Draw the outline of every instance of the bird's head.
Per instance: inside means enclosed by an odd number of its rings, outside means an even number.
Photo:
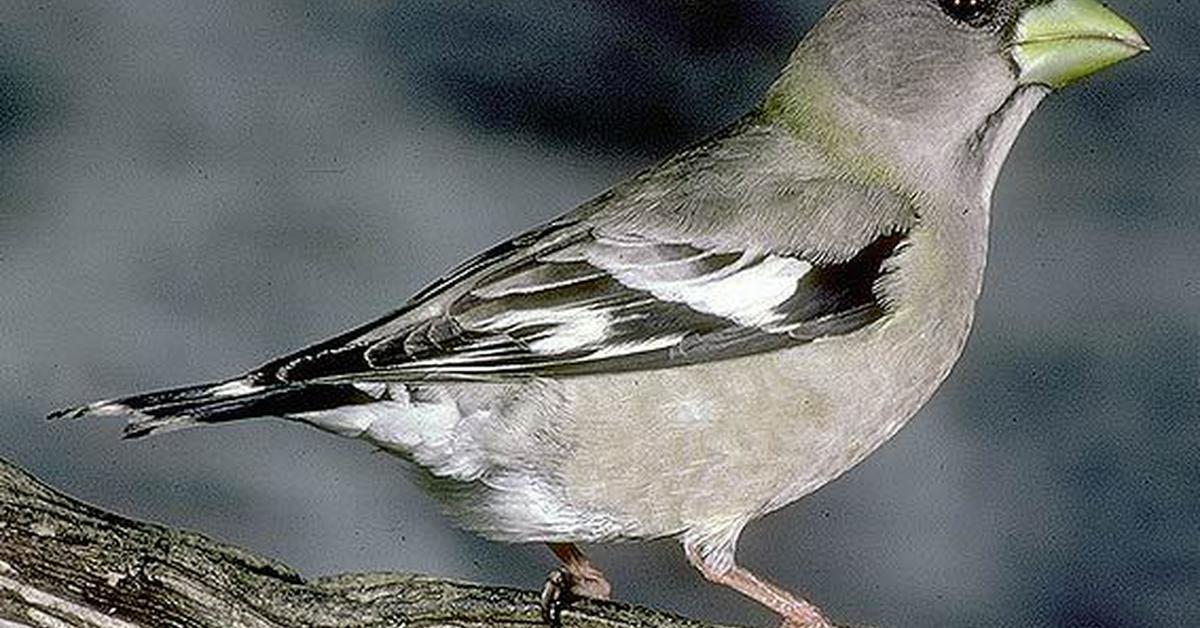
[[[1095,0],[839,0],[804,39],[767,101],[767,106],[832,143],[867,144],[870,151],[923,160],[961,150],[963,143],[976,142],[1003,158],[1022,123],[1045,94],[1149,49],[1132,25]],[[999,135],[988,140],[992,125],[998,127]]]

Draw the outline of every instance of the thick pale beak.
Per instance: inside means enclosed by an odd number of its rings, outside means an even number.
[[[1019,81],[1024,84],[1040,84],[1060,88],[1105,68],[1150,50],[1149,45],[1131,24],[1095,0],[1052,0],[1028,8],[1019,17],[1010,50],[1020,72]]]

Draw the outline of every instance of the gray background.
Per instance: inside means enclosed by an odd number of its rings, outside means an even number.
[[[76,496],[125,514],[183,526],[277,557],[311,575],[350,570],[408,570],[535,588],[553,563],[543,548],[489,544],[450,528],[394,459],[300,426],[262,420],[125,444],[116,422],[46,423],[44,413],[63,404],[225,376],[383,313],[462,257],[562,211],[731,120],[753,103],[826,2],[638,0],[384,3],[84,0],[40,3],[7,0],[0,5],[0,453]],[[975,335],[951,380],[911,426],[859,468],[800,504],[750,526],[742,543],[742,562],[821,602],[835,616],[886,626],[1200,626],[1200,309],[1197,235],[1200,231],[1200,6],[1191,2],[1124,2],[1113,3],[1143,29],[1156,51],[1047,101],[1016,147],[997,194],[991,267]],[[712,619],[769,625],[771,618],[753,605],[700,581],[672,542],[592,549],[622,598]]]

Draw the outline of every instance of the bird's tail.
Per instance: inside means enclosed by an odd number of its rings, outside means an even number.
[[[221,382],[189,386],[103,401],[50,413],[49,418],[78,418],[88,416],[130,416],[124,434],[126,438],[138,438],[149,435],[203,424],[218,423],[253,417],[289,415],[323,410],[370,401],[362,391],[350,385],[314,384],[262,384],[249,377]]]

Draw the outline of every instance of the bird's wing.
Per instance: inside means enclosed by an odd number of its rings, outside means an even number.
[[[878,282],[889,270],[888,262],[906,242],[901,232],[879,236],[848,259],[824,263],[801,254],[706,248],[696,243],[607,231],[566,221],[503,244],[469,262],[416,297],[406,310],[268,365],[257,374],[286,382],[368,380],[483,380],[536,376],[556,377],[605,372],[662,368],[754,354],[857,330],[883,317],[887,309],[877,292]]]
[[[396,313],[269,364],[251,374],[256,381],[278,383],[383,380],[451,380],[573,375],[670,367],[765,352],[863,328],[884,316],[887,308],[878,288],[916,219],[912,198],[876,183],[856,181],[790,132],[751,115],[703,142],[638,175],[559,220],[486,251],[427,288]]]

